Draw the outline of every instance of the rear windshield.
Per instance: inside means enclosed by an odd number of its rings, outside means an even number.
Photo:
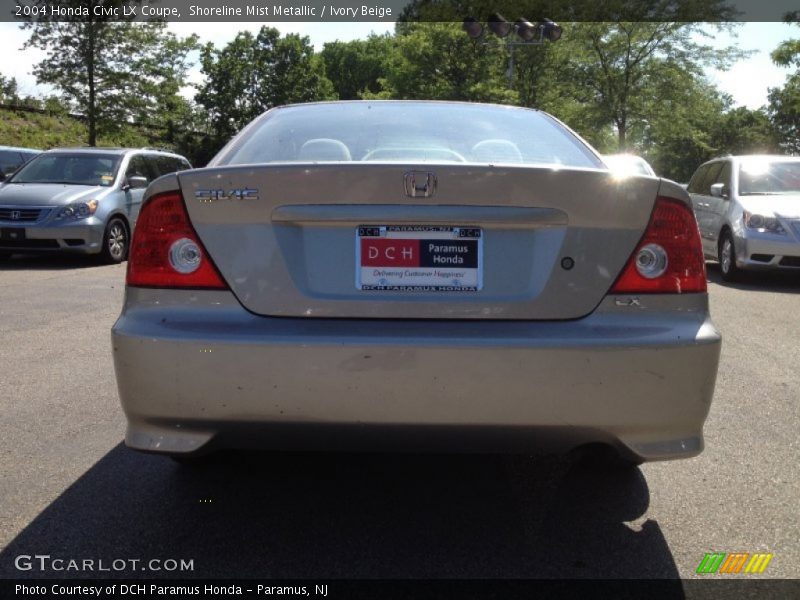
[[[109,186],[113,184],[121,158],[121,155],[111,154],[87,153],[59,153],[44,153],[30,161],[9,180],[10,183],[54,183],[97,186]]]
[[[467,104],[378,102],[343,103],[299,105],[275,110],[264,117],[225,148],[211,164],[226,165],[284,162],[367,162],[552,164],[578,167],[603,168],[602,164],[581,141],[553,119],[536,111],[508,107]]]
[[[742,195],[769,194],[795,194],[800,193],[800,161],[771,161],[763,159],[750,159],[742,162],[740,167],[739,192]]]

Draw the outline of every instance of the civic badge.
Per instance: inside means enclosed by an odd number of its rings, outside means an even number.
[[[204,203],[212,202],[222,200],[259,200],[259,190],[251,188],[241,188],[229,189],[225,188],[223,189],[197,189],[195,192],[195,198]]]
[[[413,198],[420,197],[431,197],[435,192],[437,184],[437,179],[435,173],[418,171],[411,171],[404,174],[404,183],[406,195]]]

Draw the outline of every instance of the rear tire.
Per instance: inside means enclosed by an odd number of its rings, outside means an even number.
[[[114,218],[109,221],[106,227],[103,238],[102,250],[101,254],[103,262],[110,264],[118,264],[127,259],[129,248],[129,235],[127,227],[122,219]]]

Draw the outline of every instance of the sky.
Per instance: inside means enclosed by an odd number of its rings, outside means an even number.
[[[719,47],[734,44],[742,49],[755,51],[750,57],[736,63],[726,72],[709,69],[707,75],[711,81],[733,97],[735,105],[756,109],[766,104],[768,88],[782,85],[791,69],[775,67],[770,58],[770,52],[783,40],[800,37],[800,28],[782,23],[752,22],[741,25],[735,39],[728,34],[718,34],[710,43]],[[181,37],[197,32],[202,43],[209,41],[220,47],[235,37],[237,32],[245,29],[256,31],[263,25],[274,26],[283,33],[297,33],[308,36],[318,51],[327,42],[337,40],[345,41],[367,37],[371,32],[380,33],[393,31],[394,23],[368,22],[340,23],[300,22],[257,23],[236,22],[232,23],[170,23],[168,28]],[[49,89],[38,85],[31,73],[33,65],[43,57],[43,53],[34,49],[21,50],[29,34],[14,23],[0,23],[0,56],[12,58],[3,61],[0,72],[4,77],[16,77],[21,95],[48,93]],[[190,72],[190,82],[197,83],[203,79],[196,65]]]

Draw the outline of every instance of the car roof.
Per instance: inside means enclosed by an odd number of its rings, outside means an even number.
[[[270,110],[275,110],[324,105],[343,105],[370,104],[393,105],[391,104],[406,105],[414,104],[421,105],[447,105],[481,107],[491,107],[512,110],[520,110],[540,113],[544,112],[537,108],[513,105],[494,103],[462,101],[452,100],[431,100],[411,99],[407,100],[395,99],[360,99],[356,100],[337,100],[293,103],[275,106]]]
[[[45,152],[56,153],[60,152],[81,153],[92,154],[96,153],[109,154],[116,154],[123,155],[135,152],[147,152],[147,153],[184,158],[183,156],[173,152],[144,147],[142,148],[103,147],[65,147],[63,148],[53,148]]]
[[[24,147],[5,146],[0,146],[0,150],[18,151],[31,152],[35,152],[39,153],[44,152],[40,149]]]
[[[716,157],[705,162],[704,164],[726,160],[740,161],[758,160],[781,161],[800,161],[800,156],[769,154],[744,154],[740,155],[729,155]]]

